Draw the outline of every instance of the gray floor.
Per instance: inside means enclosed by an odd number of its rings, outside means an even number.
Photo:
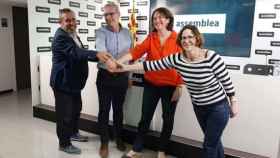
[[[73,143],[82,149],[82,154],[73,156],[62,152],[58,150],[58,145],[57,138],[55,132],[55,123],[50,122],[32,117],[32,112],[30,91],[26,90],[17,93],[16,92],[5,94],[0,94],[0,126],[1,124],[0,133],[0,158],[98,158],[99,141],[98,136],[90,133],[82,132],[84,134],[90,136],[90,141],[85,143]],[[114,143],[110,143],[110,158],[120,158],[123,153],[117,150]],[[143,156],[145,158],[156,158],[156,153],[149,150],[145,150]]]

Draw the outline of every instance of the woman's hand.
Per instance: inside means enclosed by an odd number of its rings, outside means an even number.
[[[233,118],[236,116],[237,116],[238,112],[237,98],[236,100],[236,98],[232,96],[231,98],[230,96],[230,117]]]
[[[113,58],[112,55],[106,52],[98,52],[96,55],[96,56],[98,59],[100,61],[104,63],[109,60]]]
[[[178,101],[180,98],[182,94],[182,86],[180,85],[178,86],[177,86],[173,93],[171,100],[172,101]]]
[[[111,73],[118,72],[134,71],[137,70],[144,70],[144,68],[143,63],[139,62],[141,63],[136,63],[129,65],[121,63],[118,61],[114,59],[109,59],[105,64],[107,65],[108,71],[113,72]]]
[[[116,69],[117,65],[114,59],[108,59],[105,63],[109,71],[112,70]]]
[[[113,72],[122,72],[126,71],[122,68],[124,68],[124,65],[118,62],[114,59],[110,58],[112,59],[107,60],[106,63],[105,63],[108,69],[108,71]]]

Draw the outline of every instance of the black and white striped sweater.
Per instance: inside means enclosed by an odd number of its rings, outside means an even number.
[[[232,82],[229,76],[228,72],[224,63],[220,56],[216,53],[214,51],[208,50],[206,59],[200,61],[194,62],[189,61],[184,57],[182,53],[173,54],[159,60],[151,61],[147,61],[143,62],[144,70],[147,71],[154,71],[167,69],[172,68],[176,69],[181,76],[190,94],[192,101],[195,105],[207,105],[211,104],[216,103],[222,100],[227,96],[233,96],[235,92]]]

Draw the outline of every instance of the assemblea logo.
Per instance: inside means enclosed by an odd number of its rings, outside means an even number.
[[[182,27],[186,25],[194,25],[198,27],[219,27],[220,25],[219,21],[215,20],[207,19],[202,19],[198,21],[177,21],[176,23],[176,27]]]

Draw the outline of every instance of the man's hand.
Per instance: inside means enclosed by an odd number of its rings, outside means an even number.
[[[117,62],[115,59],[111,58],[109,59],[105,62],[105,63],[108,69],[108,71],[113,72],[125,72],[123,70],[123,66],[125,65],[122,64]]]
[[[105,63],[107,67],[107,69],[111,72],[113,72],[116,68],[117,70],[117,64],[114,59],[110,58],[112,59],[108,59]]]
[[[109,59],[113,58],[112,57],[112,55],[106,52],[98,52],[96,55],[96,56],[98,59],[100,61],[104,63]]]

